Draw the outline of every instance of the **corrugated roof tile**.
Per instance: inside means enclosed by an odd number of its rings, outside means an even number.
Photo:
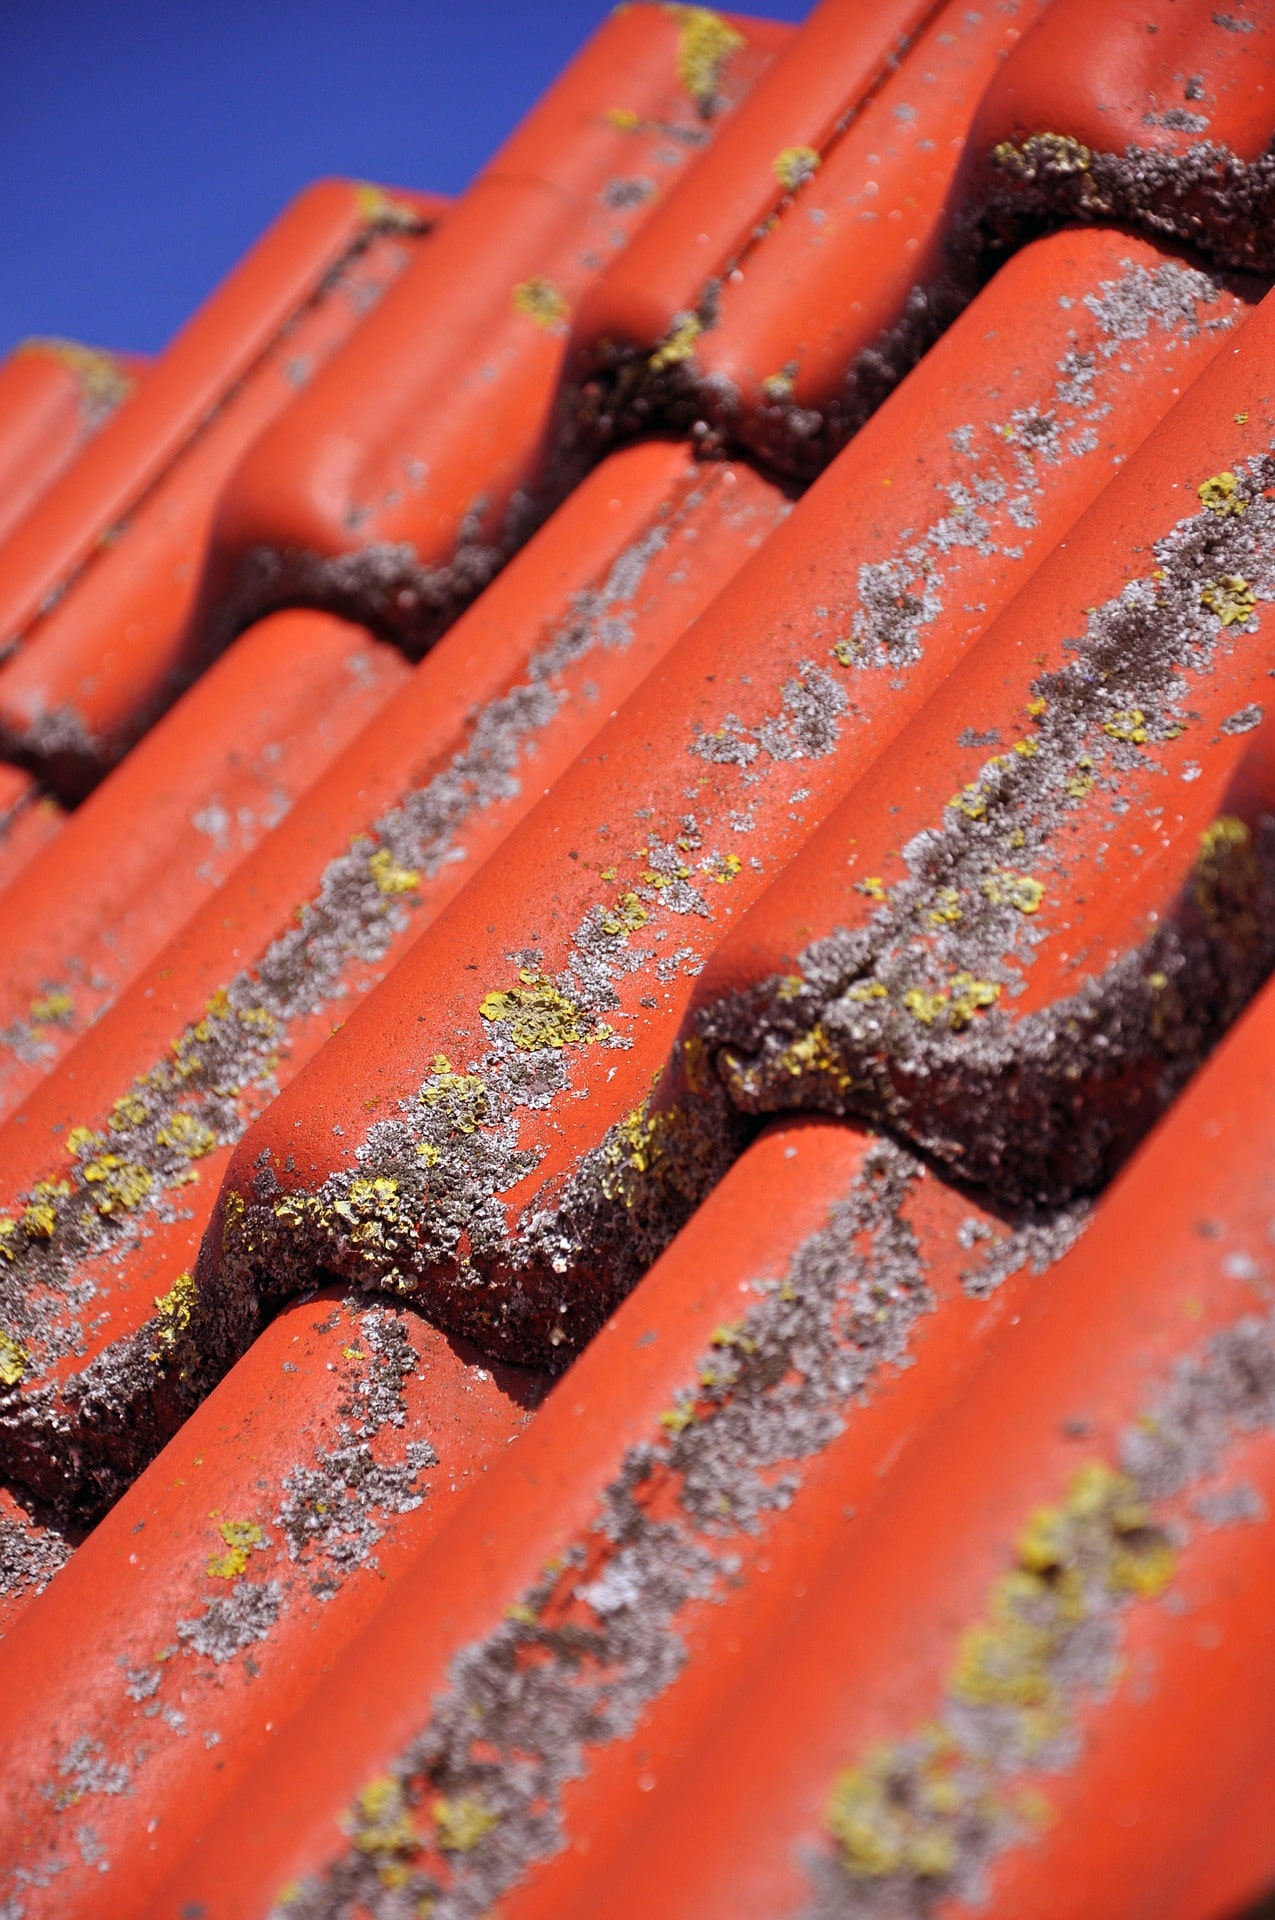
[[[131,393],[145,362],[140,357],[110,353],[65,340],[34,337],[19,344],[0,367],[0,542]]]
[[[682,5],[620,9],[456,205],[330,182],[303,197],[89,441],[64,361],[0,374],[0,627],[19,647],[0,675],[11,765],[0,764],[0,1197],[0,1903],[35,1916],[527,1920],[588,1913],[1227,1920],[1275,1883],[1266,1776],[1275,1673],[1264,1611],[1275,1496],[1268,1200],[1272,785],[1266,626],[1273,478],[1271,1],[823,4],[799,31]]]

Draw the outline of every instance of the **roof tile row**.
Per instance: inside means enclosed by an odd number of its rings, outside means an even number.
[[[1272,265],[1270,5],[824,5],[799,33],[684,6],[621,9],[456,206],[332,184],[306,195],[0,543],[0,606],[21,650],[0,672],[9,743],[72,800],[128,754],[69,818],[16,766],[5,780],[0,1168],[1,1745],[0,1890],[23,1914],[554,1917],[584,1912],[1141,1914],[1219,1920],[1275,1879],[1266,1803],[1272,1643],[1263,1614],[1275,1479],[1265,1120],[1273,798],[1265,688],[1274,415],[1264,283]],[[0,434],[31,433],[20,390]]]

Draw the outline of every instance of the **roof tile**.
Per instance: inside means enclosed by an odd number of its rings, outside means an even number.
[[[1275,1354],[1269,1320],[1272,746],[1262,637],[1271,593],[1271,0],[823,4],[799,32],[685,5],[620,8],[457,203],[331,182],[305,194],[108,419],[84,418],[73,380],[97,365],[43,345],[0,372],[0,615],[16,649],[1,669],[0,880],[0,1657],[0,1903],[6,1913],[386,1920],[593,1915],[1151,1914],[1219,1920],[1275,1882],[1267,1804]]]

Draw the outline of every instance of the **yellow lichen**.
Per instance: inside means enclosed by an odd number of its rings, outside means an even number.
[[[802,974],[792,974],[781,977],[776,986],[776,996],[781,1003],[789,1003],[799,998],[806,984]]]
[[[812,1028],[794,1038],[774,1063],[795,1078],[816,1077],[829,1083],[842,1093],[852,1091],[853,1082],[822,1024],[817,1022]],[[731,1056],[727,1056],[731,1080],[736,1085],[747,1084],[747,1071],[741,1071]]]
[[[72,370],[86,397],[100,407],[114,409],[132,392],[134,381],[112,354],[61,337],[33,336],[21,342],[15,350],[16,354],[41,353],[56,358]]]
[[[710,116],[715,108],[722,69],[729,57],[747,44],[745,37],[716,12],[704,6],[667,5],[665,11],[678,22],[677,74],[680,82],[705,117]]]
[[[1247,623],[1256,611],[1256,593],[1251,584],[1243,576],[1232,574],[1206,585],[1200,593],[1200,603],[1218,618],[1224,627]]]
[[[62,989],[52,989],[30,1001],[29,1019],[35,1025],[67,1024],[73,1016],[74,1004],[70,993]]]
[[[419,232],[424,224],[420,214],[410,203],[394,197],[383,188],[372,183],[360,182],[355,185],[356,203],[360,217],[368,225],[383,230]]]
[[[210,1577],[229,1580],[236,1578],[245,1571],[250,1553],[263,1544],[264,1536],[261,1527],[254,1523],[230,1520],[221,1522],[218,1529],[227,1550],[222,1554],[215,1554],[208,1559],[206,1570]]]
[[[453,1799],[441,1798],[435,1800],[432,1807],[437,1844],[441,1850],[449,1852],[468,1852],[477,1847],[484,1837],[498,1825],[498,1818],[476,1794]]]
[[[650,356],[648,363],[651,372],[658,373],[673,365],[683,363],[692,357],[696,343],[702,331],[702,323],[694,313],[686,312],[677,316],[666,337]]]
[[[855,890],[876,901],[883,902],[888,901],[888,896],[882,877],[873,875],[866,877],[862,880],[855,883]]]
[[[1093,765],[1092,759],[1087,755],[1082,755],[1078,760],[1076,773],[1068,777],[1065,783],[1065,790],[1069,797],[1079,800],[1085,798],[1094,784],[1092,769]]]
[[[688,1089],[694,1096],[702,1096],[711,1084],[712,1076],[709,1051],[703,1039],[697,1035],[692,1035],[682,1044],[682,1068]]]
[[[189,1113],[179,1110],[171,1115],[156,1135],[157,1142],[179,1152],[189,1159],[199,1158],[211,1152],[217,1144],[217,1138],[213,1130]]]
[[[358,1796],[354,1809],[345,1822],[353,1848],[364,1854],[413,1854],[421,1850],[422,1841],[415,1828],[402,1787],[392,1776],[382,1776],[369,1783]]]
[[[1033,915],[1038,911],[1047,891],[1039,880],[1005,871],[997,871],[986,877],[983,883],[984,894],[993,904],[1010,906],[1027,915]]]
[[[19,1384],[24,1377],[29,1356],[23,1345],[14,1336],[0,1329],[0,1384],[9,1389]]]
[[[78,1126],[71,1129],[67,1136],[66,1144],[68,1152],[74,1159],[87,1151],[96,1153],[104,1143],[102,1135],[89,1127]]]
[[[1194,872],[1193,892],[1196,905],[1204,917],[1213,924],[1225,919],[1234,924],[1237,932],[1252,921],[1252,903],[1261,876],[1250,827],[1235,815],[1222,815],[1210,824],[1200,836]]]
[[[28,1238],[35,1240],[52,1240],[57,1222],[56,1214],[52,1205],[43,1201],[37,1201],[25,1207],[21,1221],[22,1229]]]
[[[971,1022],[977,1013],[993,1005],[1000,996],[1001,989],[998,985],[964,972],[955,975],[949,984],[950,1000],[948,1011],[948,1023],[953,1030],[960,1031]]]
[[[1242,515],[1246,510],[1247,503],[1241,495],[1238,477],[1233,471],[1225,470],[1204,480],[1198,488],[1198,497],[1207,509],[1218,515]]]
[[[716,1329],[711,1337],[711,1344],[714,1348],[733,1350],[749,1356],[757,1352],[757,1341],[746,1333],[744,1321],[723,1324]]]
[[[930,924],[937,927],[957,924],[962,920],[963,914],[960,904],[960,896],[956,889],[946,887],[937,890],[935,897],[936,905],[927,913]]]
[[[568,303],[559,288],[545,278],[534,277],[515,286],[512,295],[514,310],[545,330],[564,325],[568,312]]]
[[[613,907],[603,913],[601,923],[603,931],[613,935],[626,935],[630,932],[639,930],[647,921],[649,916],[646,908],[635,892],[626,892]]]
[[[642,118],[635,110],[627,108],[611,107],[605,111],[604,117],[610,125],[620,131],[629,132],[641,131],[645,123]]]
[[[854,1877],[876,1879],[905,1873],[919,1880],[939,1880],[952,1871],[958,1859],[957,1824],[960,1816],[972,1810],[974,1792],[958,1772],[960,1755],[940,1728],[924,1735],[919,1754],[912,1756],[885,1745],[872,1751],[860,1766],[843,1772],[835,1782],[826,1813],[827,1828],[839,1847],[842,1863]],[[906,1769],[910,1792],[901,1792],[898,1784]]]
[[[665,1430],[673,1434],[677,1434],[684,1431],[695,1422],[694,1408],[686,1402],[664,1411],[658,1416],[658,1424]]]
[[[742,862],[739,856],[732,854],[728,854],[720,859],[712,870],[712,876],[718,884],[725,884],[742,870]]]
[[[974,821],[983,819],[987,812],[986,798],[979,783],[972,782],[948,801],[948,806]]]
[[[138,1093],[131,1092],[117,1099],[113,1104],[108,1122],[111,1132],[127,1132],[135,1129],[144,1123],[148,1116],[148,1106]]]
[[[930,1026],[938,1019],[945,1015],[948,1007],[948,995],[942,991],[931,991],[919,988],[913,988],[906,991],[903,1003],[906,1011],[922,1024]]]
[[[1102,724],[1102,731],[1113,739],[1132,744],[1144,744],[1148,738],[1148,730],[1145,716],[1141,709],[1135,707],[1115,712],[1110,719]]]
[[[1069,1646],[1110,1601],[1161,1595],[1175,1571],[1175,1552],[1132,1481],[1103,1462],[1092,1462],[1074,1475],[1063,1502],[1035,1510],[1018,1538],[1012,1570],[994,1586],[986,1618],[963,1636],[949,1687],[958,1706],[990,1708],[1005,1718],[1004,1739],[1014,1740],[1027,1761],[1068,1731],[1073,1711],[1065,1666]],[[901,1874],[919,1882],[945,1878],[958,1864],[960,1829],[971,1821],[1040,1829],[1053,1818],[1051,1806],[1035,1788],[1008,1789],[979,1748],[966,1745],[956,1728],[940,1724],[924,1728],[910,1740],[878,1747],[836,1779],[825,1818],[845,1870],[857,1877],[879,1879]]]
[[[1011,140],[1001,141],[993,147],[990,158],[994,167],[1030,182],[1035,181],[1042,172],[1055,178],[1089,172],[1092,160],[1091,150],[1072,136],[1042,131],[1019,144]]]
[[[762,378],[761,390],[765,399],[773,404],[780,404],[792,398],[795,388],[795,362],[792,371],[785,369]],[[842,656],[840,646],[833,649],[844,665],[849,663]]]
[[[795,146],[782,149],[771,163],[774,173],[781,186],[788,191],[794,191],[811,178],[820,167],[821,159],[817,151],[809,146]]]
[[[154,1302],[159,1318],[159,1324],[156,1334],[156,1349],[149,1355],[152,1362],[161,1363],[172,1356],[189,1328],[197,1297],[196,1284],[188,1270],[177,1276],[170,1291],[162,1296],[156,1296]]]
[[[368,869],[378,889],[383,895],[390,896],[415,891],[419,885],[419,873],[398,863],[388,848],[381,847],[368,857]]]
[[[151,1190],[152,1176],[149,1170],[139,1163],[126,1160],[112,1153],[107,1153],[86,1164],[83,1170],[85,1181],[99,1189],[94,1196],[94,1203],[98,1212],[106,1217],[134,1209],[141,1204]]]
[[[453,1131],[466,1135],[471,1134],[486,1116],[488,1108],[486,1088],[479,1076],[436,1070],[419,1096],[421,1103],[444,1112]]]
[[[489,992],[480,1004],[480,1016],[490,1024],[506,1026],[515,1046],[522,1050],[561,1049],[567,1045],[580,1043],[589,1039],[589,1030],[583,1023],[580,1009],[545,976],[524,968],[520,973],[521,986],[506,990]]]

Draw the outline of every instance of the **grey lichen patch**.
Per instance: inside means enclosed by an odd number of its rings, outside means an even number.
[[[712,1069],[699,1073],[695,1100],[683,1100],[672,1075],[510,1222],[499,1197],[533,1172],[544,1125],[525,1126],[519,1109],[543,1110],[579,1092],[573,1067],[585,1031],[599,1031],[617,1006],[620,979],[654,963],[657,981],[669,973],[659,945],[673,921],[709,918],[714,891],[742,870],[742,856],[709,845],[710,818],[686,815],[676,839],[649,838],[636,872],[611,869],[615,890],[582,922],[562,973],[549,978],[537,962],[520,982],[495,984],[483,1005],[488,1031],[533,1038],[532,998],[563,996],[576,1011],[559,1047],[497,1048],[445,1063],[392,1120],[373,1126],[357,1154],[357,1171],[332,1176],[316,1193],[262,1192],[228,1217],[226,1240],[208,1259],[208,1283],[235,1288],[291,1288],[316,1265],[369,1284],[404,1290],[439,1320],[516,1359],[564,1360],[586,1340],[723,1173],[753,1131],[746,1113],[733,1109]],[[759,712],[696,725],[686,749],[749,802],[747,811],[721,806],[733,833],[751,829],[760,805],[774,812],[773,782],[791,762],[817,760],[838,751],[865,677],[886,674],[898,685],[923,656],[929,629],[957,603],[964,572],[1007,548],[1016,559],[1057,474],[1077,453],[1072,441],[1108,404],[1097,385],[1122,340],[1198,327],[1219,295],[1207,277],[1168,262],[1152,271],[1135,265],[1096,286],[1086,351],[1074,346],[1046,374],[1038,397],[983,425],[955,430],[956,474],[938,491],[932,515],[904,534],[896,551],[859,567],[852,606],[815,610],[816,632],[830,640],[824,662],[801,658]],[[999,904],[1014,922],[1030,920],[1037,882],[1010,867],[998,876]],[[971,972],[951,1006],[967,1026],[998,996],[994,981]]]
[[[0,1507],[0,1594],[11,1599],[17,1596],[34,1597],[43,1592],[51,1579],[71,1557],[78,1537],[40,1510],[29,1512],[6,1504]]]
[[[340,1411],[336,1446],[320,1450],[310,1462],[299,1462],[284,1475],[277,1519],[291,1561],[308,1569],[312,1594],[328,1600],[357,1567],[376,1567],[375,1548],[385,1535],[387,1518],[416,1510],[427,1496],[420,1475],[439,1464],[437,1452],[427,1439],[408,1440],[401,1460],[384,1459],[374,1444],[387,1426],[402,1427],[406,1417],[402,1383],[416,1368],[416,1356],[400,1314],[376,1304],[360,1315],[358,1356],[369,1364],[354,1376]]]
[[[1248,1316],[1214,1337],[1202,1352],[1177,1364],[1171,1383],[1119,1440],[1116,1465],[1096,1459],[1078,1471],[1062,1502],[1036,1510],[1019,1536],[1013,1568],[993,1590],[985,1617],[963,1636],[939,1711],[924,1731],[874,1748],[834,1781],[825,1816],[831,1845],[808,1862],[816,1891],[804,1920],[882,1920],[903,1913],[921,1920],[949,1898],[977,1905],[987,1896],[987,1867],[1006,1848],[1030,1839],[1054,1817],[1040,1777],[1075,1764],[1084,1748],[1079,1712],[1111,1694],[1121,1678],[1121,1647],[1129,1609],[1166,1593],[1194,1524],[1267,1524],[1265,1507],[1252,1488],[1229,1489],[1227,1500],[1206,1485],[1190,1502],[1182,1497],[1223,1471],[1229,1453],[1250,1436],[1275,1428],[1275,1320]]]
[[[1069,221],[1129,226],[1161,239],[1186,243],[1222,268],[1268,276],[1275,270],[1275,158],[1268,153],[1248,162],[1217,142],[1199,141],[1178,152],[1129,147],[1121,154],[1095,151],[1066,136],[1044,132],[1020,140],[1001,142],[989,155],[988,187],[976,215],[967,216],[967,225],[978,224],[989,243],[1001,253],[1035,231]]]
[[[244,1294],[184,1292],[157,1298],[155,1315],[138,1333],[94,1353],[66,1385],[49,1386],[44,1377],[58,1361],[87,1351],[86,1326],[103,1267],[122,1266],[158,1222],[174,1218],[206,1152],[237,1139],[275,1089],[275,1070],[294,1023],[341,999],[351,966],[381,963],[408,921],[421,882],[465,855],[464,829],[477,814],[519,795],[526,760],[570,693],[568,675],[595,650],[620,651],[632,642],[633,604],[650,565],[680,530],[692,530],[705,495],[695,488],[618,557],[596,589],[581,592],[529,660],[526,678],[480,709],[452,762],[377,819],[325,868],[316,896],[299,908],[296,924],[211,999],[202,1018],[179,1035],[166,1058],[122,1093],[104,1124],[70,1131],[64,1168],[18,1198],[9,1216],[0,1216],[0,1327],[26,1356],[17,1381],[0,1374],[0,1458],[7,1473],[49,1500],[94,1513],[116,1496],[251,1339],[258,1323],[256,1302]],[[345,1201],[367,1241],[375,1231],[376,1187]],[[546,1069],[530,1054],[514,1074],[523,1097]],[[453,1087],[439,1121],[448,1140],[463,1099]],[[293,1291],[313,1284],[308,1270]]]
[[[675,843],[649,835],[636,885],[583,916],[563,971],[551,977],[535,965],[476,1000],[486,1047],[462,1064],[442,1055],[396,1117],[374,1123],[356,1152],[356,1169],[332,1173],[315,1192],[283,1184],[268,1166],[256,1175],[251,1200],[235,1193],[225,1209],[220,1246],[207,1244],[199,1275],[208,1297],[293,1292],[316,1267],[361,1284],[409,1296],[441,1324],[515,1360],[563,1360],[595,1332],[610,1309],[673,1235],[734,1154],[709,1128],[643,1106],[616,1124],[576,1168],[554,1201],[532,1201],[512,1231],[500,1196],[537,1168],[540,1116],[572,1091],[574,1063],[583,1052],[629,1045],[607,1018],[619,1005],[617,984],[655,956],[655,942],[679,920],[707,917],[706,890],[729,885],[741,869],[740,857],[708,843],[689,814]],[[721,1124],[728,1134],[734,1122],[723,1098]],[[533,1116],[530,1145],[524,1139],[526,1114]]]
[[[1155,748],[1190,726],[1196,690],[1222,648],[1248,644],[1256,602],[1275,593],[1270,557],[1275,511],[1267,497],[1275,462],[1257,458],[1236,482],[1238,512],[1205,507],[1155,544],[1153,569],[1091,615],[1067,662],[1032,683],[1028,732],[952,798],[939,821],[902,849],[905,878],[888,886],[871,875],[859,887],[877,905],[868,924],[815,941],[799,955],[798,969],[698,1014],[698,1036],[713,1049],[733,1102],[748,1113],[815,1107],[882,1123],[1004,1202],[1055,1204],[1099,1188],[1243,1006],[1275,959],[1275,822],[1221,818],[1203,835],[1187,885],[1147,940],[1049,1008],[1016,1018],[1012,1006],[1050,935],[1052,900],[1066,900],[1097,856],[1098,808],[1122,812],[1122,795]],[[1254,590],[1249,616],[1232,625],[1201,590],[1220,576],[1242,577]]]
[[[803,1465],[838,1437],[881,1369],[905,1362],[911,1328],[934,1305],[925,1279],[927,1255],[908,1216],[909,1202],[926,1172],[912,1156],[885,1142],[874,1144],[824,1226],[799,1245],[780,1277],[754,1280],[741,1298],[741,1317],[714,1330],[694,1376],[676,1391],[651,1438],[634,1447],[599,1496],[598,1518],[512,1605],[496,1631],[458,1653],[427,1725],[385,1775],[370,1783],[349,1812],[349,1846],[325,1874],[291,1886],[274,1909],[280,1920],[337,1920],[364,1910],[381,1920],[428,1900],[436,1920],[475,1920],[565,1840],[562,1788],[587,1770],[589,1748],[630,1737],[644,1709],[675,1683],[687,1657],[684,1626],[695,1603],[726,1597],[741,1576],[741,1549],[763,1538],[770,1517],[799,1498]],[[449,1846],[447,1823],[458,1806],[482,1812],[466,1828],[471,1845]]]
[[[160,1728],[179,1739],[188,1735],[192,1672],[215,1690],[226,1685],[226,1667],[238,1658],[245,1682],[269,1672],[274,1660],[292,1661],[317,1603],[330,1603],[359,1571],[376,1574],[378,1546],[399,1520],[429,1497],[426,1476],[439,1457],[424,1437],[404,1438],[409,1416],[405,1384],[420,1364],[410,1311],[382,1302],[342,1301],[327,1297],[305,1310],[312,1331],[327,1336],[338,1383],[333,1419],[300,1432],[292,1460],[273,1481],[260,1480],[234,1518],[210,1514],[206,1537],[190,1562],[190,1583],[160,1634],[169,1644],[156,1647],[154,1610],[146,1601],[145,1574],[137,1621],[125,1607],[120,1616],[115,1685],[91,1690],[79,1709],[69,1706],[59,1715],[59,1738],[71,1748],[55,1755],[47,1794],[64,1809],[88,1791],[125,1790],[85,1782],[119,1780],[143,1793],[171,1745]],[[38,1544],[25,1551],[19,1573],[38,1587],[60,1561],[58,1533],[45,1531],[43,1561]],[[0,1862],[0,1912],[22,1884],[6,1862]],[[10,1570],[8,1523],[0,1525],[0,1577]],[[160,1556],[164,1592],[173,1606],[173,1564]],[[166,1697],[176,1685],[187,1712]],[[206,1730],[205,1745],[219,1744],[217,1731]],[[120,1732],[138,1726],[136,1743]]]
[[[1207,141],[1176,155],[1131,148],[1124,155],[1096,154],[1062,135],[1043,134],[1019,143],[1001,143],[982,168],[969,170],[967,199],[955,214],[932,274],[908,290],[893,321],[852,359],[839,380],[816,398],[798,398],[794,376],[797,363],[765,378],[760,399],[745,404],[739,388],[725,374],[704,374],[696,360],[695,341],[717,323],[721,277],[707,283],[698,304],[679,317],[670,336],[679,349],[606,346],[586,381],[566,389],[558,408],[562,463],[595,455],[616,436],[663,426],[690,435],[704,452],[743,445],[775,471],[808,482],[823,469],[958,317],[1007,256],[1033,239],[1074,222],[1129,226],[1147,236],[1192,245],[1201,260],[1220,270],[1268,276],[1275,268],[1269,237],[1275,225],[1275,158],[1247,162]],[[1204,276],[1169,260],[1156,276],[1164,290],[1175,284],[1186,292]]]
[[[282,1603],[282,1588],[278,1580],[259,1581],[245,1579],[236,1581],[226,1593],[214,1596],[196,1618],[177,1620],[176,1631],[180,1642],[198,1654],[220,1665],[248,1646],[266,1638],[278,1619]]]

